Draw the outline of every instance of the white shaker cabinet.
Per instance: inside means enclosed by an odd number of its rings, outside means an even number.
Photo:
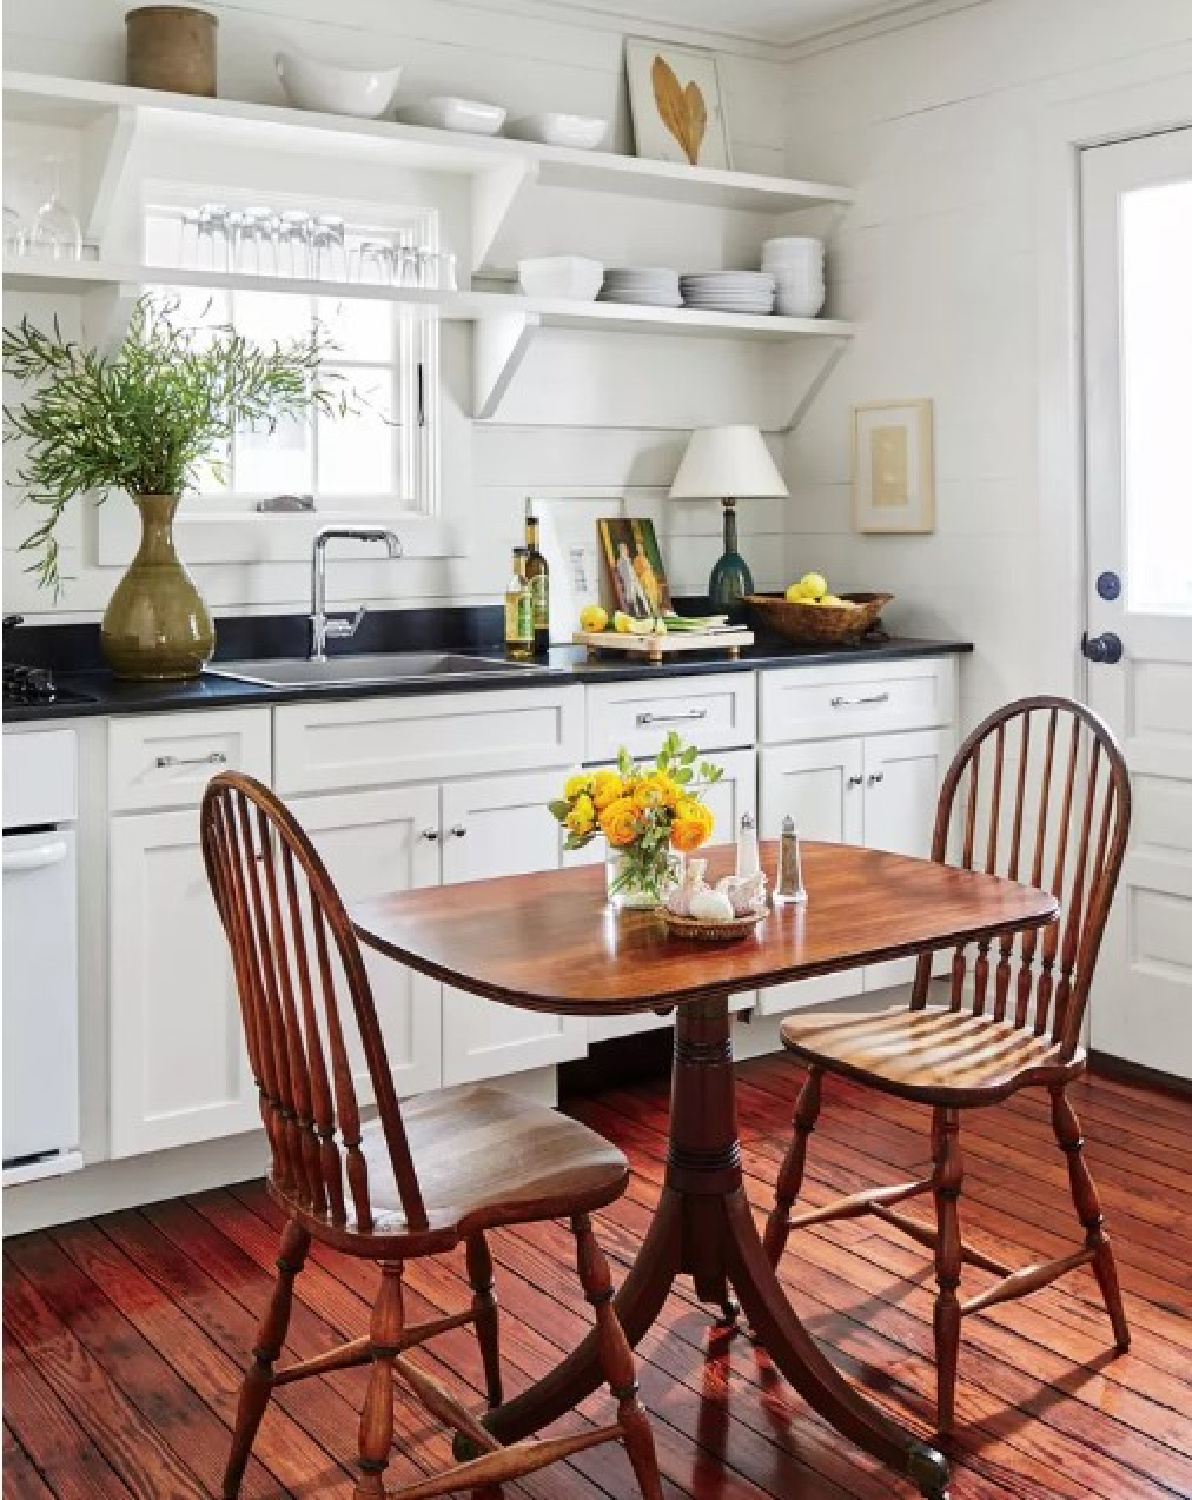
[[[517,875],[562,866],[562,830],[546,810],[547,801],[559,795],[564,772],[549,771],[445,783],[441,788],[442,872],[444,884]],[[566,1018],[519,1009],[443,986],[443,1083],[449,1085],[551,1065],[584,1055],[589,1034],[586,1017]],[[524,941],[529,945],[536,941],[533,909],[526,909],[510,918],[524,927]]]
[[[310,836],[346,905],[389,892],[439,884],[438,791],[431,785],[292,799],[291,810]],[[402,1096],[438,1088],[442,1081],[441,984],[365,948],[364,954],[390,1068]],[[341,1011],[361,1104],[372,1102],[372,1089],[347,991],[341,995]]]

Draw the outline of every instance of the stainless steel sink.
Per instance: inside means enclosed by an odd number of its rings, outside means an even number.
[[[325,660],[270,658],[222,662],[206,669],[208,674],[268,687],[331,687],[405,682],[456,677],[505,675],[518,676],[544,670],[538,663],[510,661],[498,656],[477,656],[446,652],[402,652],[336,656]]]

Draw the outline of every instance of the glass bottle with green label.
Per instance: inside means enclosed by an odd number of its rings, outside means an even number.
[[[527,548],[521,546],[513,548],[513,571],[505,592],[505,645],[507,655],[515,659],[526,659],[534,654],[534,622],[532,593],[526,574]]]
[[[534,647],[536,654],[544,655],[548,652],[550,641],[549,613],[550,607],[549,564],[539,549],[539,522],[532,509],[532,501],[527,500],[525,523],[526,547],[526,576],[529,583],[533,603],[534,621]]]

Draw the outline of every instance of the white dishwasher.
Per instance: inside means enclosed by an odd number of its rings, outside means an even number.
[[[3,1185],[64,1173],[82,1166],[79,1150],[79,1026],[75,823],[77,819],[77,740],[73,730],[47,730],[3,735],[3,1134]]]

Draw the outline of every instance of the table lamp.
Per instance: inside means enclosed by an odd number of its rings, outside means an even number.
[[[737,424],[693,430],[669,493],[671,498],[720,498],[723,508],[723,554],[711,571],[708,590],[712,608],[725,611],[754,589],[750,568],[737,550],[735,501],[739,497],[786,497],[789,493],[759,430],[756,426]]]

